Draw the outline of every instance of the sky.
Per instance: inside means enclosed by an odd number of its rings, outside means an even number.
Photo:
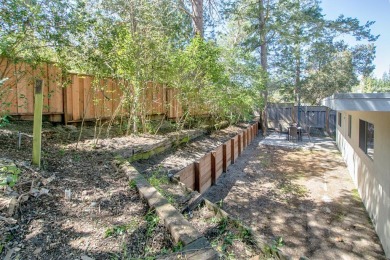
[[[374,76],[381,78],[384,72],[389,72],[390,68],[390,0],[322,0],[321,6],[327,19],[336,19],[340,14],[344,14],[344,16],[349,17],[356,18],[361,21],[361,24],[365,24],[368,21],[376,21],[371,27],[371,31],[373,35],[380,35],[379,39],[375,42],[376,48],[376,56],[374,63],[376,67],[374,71]]]

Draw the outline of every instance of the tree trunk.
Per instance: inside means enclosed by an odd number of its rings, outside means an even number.
[[[266,27],[265,12],[263,0],[259,0],[260,8],[260,24],[259,28],[260,32],[260,54],[261,64],[265,77],[266,77],[265,82],[264,90],[260,93],[263,99],[264,105],[262,111],[262,120],[261,124],[262,132],[263,136],[265,136],[267,132],[267,114],[268,92],[268,71],[267,56],[267,52]]]
[[[297,51],[296,56],[295,82],[295,86],[294,90],[295,94],[295,103],[297,106],[297,111],[296,118],[293,118],[293,121],[297,123],[299,127],[300,121],[300,81],[301,69],[300,71],[301,61],[300,59],[301,55],[300,44],[298,43]]]
[[[204,30],[203,26],[204,26],[203,7],[203,0],[191,0],[192,8],[192,17],[195,35],[198,35],[203,38],[204,34]]]

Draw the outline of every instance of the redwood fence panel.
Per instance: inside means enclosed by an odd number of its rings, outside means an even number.
[[[167,117],[170,118],[179,118],[183,116],[183,110],[181,105],[179,101],[179,91],[176,89],[171,88],[167,88],[166,91],[168,111],[167,112]]]
[[[94,83],[94,76],[81,74],[68,73],[64,75],[61,69],[54,64],[43,63],[35,67],[23,62],[15,63],[10,62],[5,58],[0,57],[0,70],[1,78],[8,78],[2,86],[0,90],[0,102],[2,111],[17,116],[33,116],[33,108],[34,84],[35,77],[44,80],[44,87],[43,91],[44,97],[43,103],[44,105],[43,114],[48,115],[57,115],[60,117],[53,117],[57,121],[61,121],[63,116],[65,123],[79,122],[83,120],[94,120],[129,114],[131,106],[124,107],[121,101],[125,94],[123,91],[127,92],[126,96],[132,98],[134,91],[134,87],[124,80],[120,79],[106,78]],[[168,88],[163,85],[151,82],[147,82],[144,88],[141,92],[141,100],[136,102],[142,102],[144,108],[143,115],[163,115],[169,118],[176,119],[182,117],[184,112],[179,98],[180,92],[178,89]],[[194,102],[190,109],[191,115],[206,115],[209,109],[208,105],[201,102]],[[197,101],[196,92],[194,96]]]

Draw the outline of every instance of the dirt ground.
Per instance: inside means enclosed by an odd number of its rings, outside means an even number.
[[[336,148],[328,145],[326,149],[292,149],[267,145],[263,145],[261,138],[257,138],[252,145],[245,150],[237,162],[229,168],[227,173],[222,175],[216,186],[211,187],[204,196],[212,201],[220,204],[225,211],[242,221],[261,234],[269,241],[295,260],[302,256],[312,259],[385,259],[384,253],[373,227],[339,153]]]
[[[19,179],[12,189],[0,188],[0,216],[9,220],[0,219],[0,259],[86,259],[90,258],[99,259],[143,258],[171,252],[175,249],[169,234],[154,212],[149,210],[147,203],[140,198],[135,188],[130,187],[127,178],[117,170],[111,163],[115,156],[126,157],[126,153],[131,155],[133,150],[142,149],[165,137],[148,135],[120,137],[118,133],[112,132],[115,137],[101,140],[96,144],[94,137],[95,132],[93,127],[84,127],[81,141],[75,149],[80,128],[57,126],[45,123],[43,129],[42,152],[42,169],[38,170],[30,166],[31,161],[32,139],[28,136],[22,136],[21,149],[17,149],[17,131],[31,136],[32,122],[14,122],[0,129],[0,158],[13,162],[20,170]],[[16,197],[18,208],[9,213],[10,198]],[[70,197],[65,197],[67,192]]]
[[[49,123],[44,123],[42,145],[42,170],[31,167],[32,135],[32,122],[13,122],[5,127],[0,128],[0,160],[10,161],[20,169],[19,179],[12,189],[0,188],[0,216],[8,220],[0,219],[0,258],[11,259],[87,259],[91,257],[95,259],[119,259],[152,257],[178,250],[172,243],[170,235],[154,213],[149,211],[147,203],[141,199],[135,189],[130,186],[128,180],[111,163],[115,157],[125,158],[131,156],[136,150],[146,150],[161,140],[169,138],[169,135],[150,135],[146,134],[126,136],[122,136],[118,129],[112,129],[108,139],[104,128],[97,143],[95,137],[100,130],[93,127],[84,127],[78,143],[80,128],[60,126],[54,126]],[[170,150],[163,154],[134,164],[150,178],[156,171],[165,174],[179,170],[187,164],[233,136],[241,127],[232,127],[199,138],[185,146],[179,147],[176,151]],[[9,213],[10,198],[17,198],[17,209]],[[23,133],[20,150],[17,147],[18,131]],[[70,199],[65,196],[68,191]]]

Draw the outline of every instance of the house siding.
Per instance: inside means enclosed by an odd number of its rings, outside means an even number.
[[[349,172],[366,208],[381,242],[387,257],[390,257],[390,112],[373,112],[351,111],[341,111],[341,127],[337,124],[336,135],[336,142],[348,167]],[[372,159],[359,148],[359,119],[374,124],[374,155]],[[348,138],[348,115],[352,115],[352,135]]]

